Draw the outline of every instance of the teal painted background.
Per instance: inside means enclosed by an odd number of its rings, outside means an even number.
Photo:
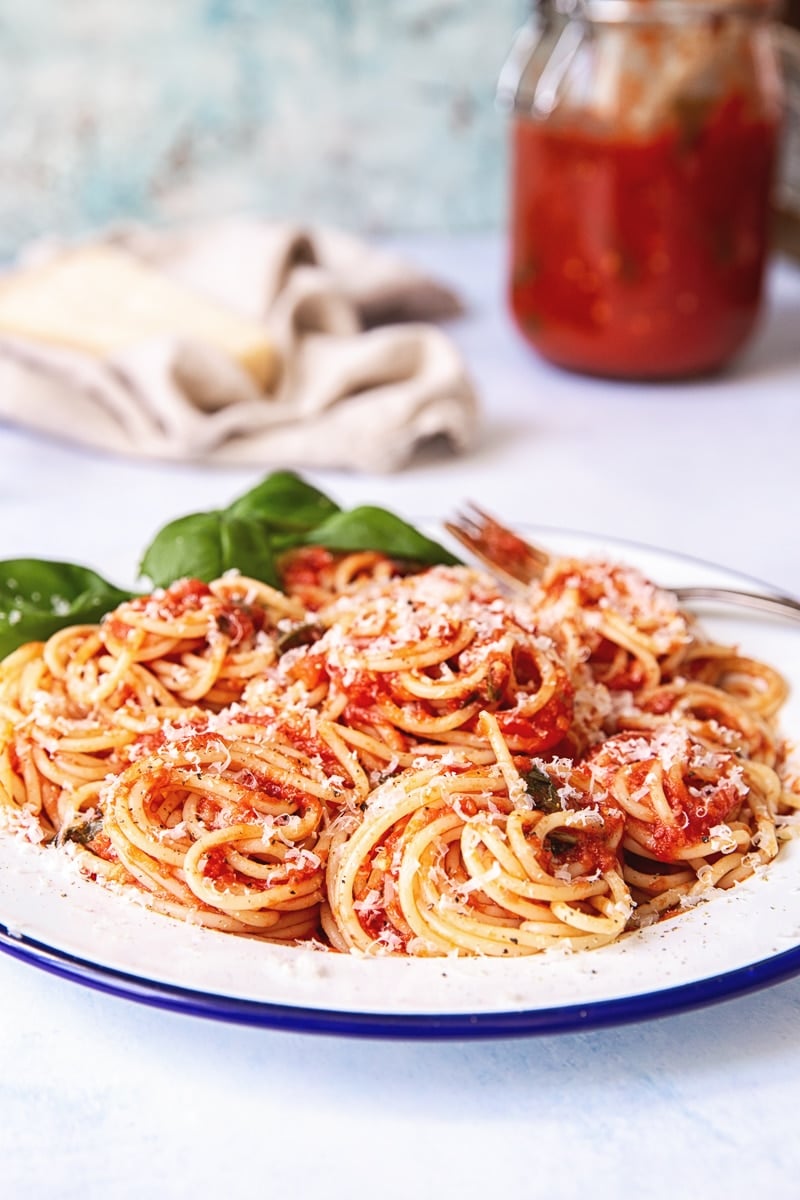
[[[0,0],[0,254],[12,254],[25,239],[47,232],[69,233],[130,217],[162,222],[245,209],[304,220],[321,220],[368,231],[486,229],[503,220],[505,124],[493,105],[497,72],[526,7],[523,0],[427,0],[15,0]]]

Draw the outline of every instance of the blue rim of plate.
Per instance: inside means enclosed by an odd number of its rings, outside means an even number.
[[[299,1033],[413,1041],[497,1039],[584,1031],[639,1022],[708,1006],[774,985],[800,974],[800,945],[778,955],[713,977],[655,992],[581,1004],[529,1010],[449,1014],[391,1014],[310,1008],[254,1001],[188,989],[135,976],[86,961],[32,940],[11,935],[0,925],[0,951],[61,978],[113,996],[178,1013],[252,1027]]]
[[[0,952],[58,977],[103,993],[167,1011],[251,1027],[299,1033],[379,1039],[419,1041],[496,1039],[589,1031],[675,1015],[747,995],[800,975],[800,944],[767,959],[674,987],[615,998],[546,1008],[468,1013],[387,1013],[297,1006],[252,1000],[197,990],[145,978],[81,958],[27,937],[13,934],[0,922]],[[627,538],[528,522],[519,527],[600,543],[608,541],[631,550],[667,556],[735,578],[741,582],[774,593],[776,587],[755,576],[683,552]]]

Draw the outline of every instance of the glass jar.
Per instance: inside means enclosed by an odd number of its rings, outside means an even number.
[[[782,105],[779,66],[765,3],[710,0],[545,0],[517,39],[500,80],[499,95],[511,110],[510,307],[523,334],[545,358],[569,369],[616,377],[663,379],[707,372],[724,365],[747,340],[759,312],[768,239],[769,207]]]

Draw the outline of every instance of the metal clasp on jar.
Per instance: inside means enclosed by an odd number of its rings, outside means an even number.
[[[555,106],[561,85],[589,29],[585,0],[535,0],[529,20],[518,30],[499,76],[496,91],[496,104],[501,111],[509,113],[517,111],[546,117]]]

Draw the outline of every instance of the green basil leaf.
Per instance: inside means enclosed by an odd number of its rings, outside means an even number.
[[[347,552],[366,550],[380,551],[390,557],[426,565],[443,564],[455,565],[460,561],[441,545],[425,536],[403,520],[384,509],[371,506],[362,506],[347,512],[338,512],[305,535],[302,542],[308,545],[320,545],[332,551]]]
[[[45,640],[59,629],[75,624],[94,624],[123,601],[130,598],[132,593],[118,588],[90,569],[73,564],[55,561],[28,559],[0,561],[0,657],[4,657],[19,646],[28,642]]]
[[[276,551],[275,542],[268,527],[257,519],[232,516],[223,511],[221,528],[222,540],[222,572],[235,569],[244,575],[267,583],[276,588],[281,588],[281,580],[276,565]]]
[[[179,578],[188,577],[197,578],[206,582],[218,577],[221,560],[221,515],[217,512],[190,514],[170,522],[160,530],[147,548],[140,562],[140,572],[155,586],[165,587]]]
[[[534,808],[546,813],[562,812],[562,803],[557,790],[551,779],[545,772],[534,766],[523,777],[527,792],[531,796]]]
[[[545,839],[546,846],[555,857],[563,857],[572,851],[578,843],[578,836],[567,831],[558,830],[560,831],[549,834]]]
[[[345,513],[325,495],[290,471],[275,471],[225,509],[193,514],[168,523],[156,536],[143,555],[139,570],[156,586],[167,586],[178,578],[190,576],[209,582],[231,568],[276,586],[281,586],[275,562],[281,553],[303,545],[319,545],[338,552],[373,550],[424,566],[438,563],[455,564],[460,561],[443,547],[384,509],[366,506]]]
[[[253,488],[231,504],[225,511],[233,516],[260,519],[276,530],[295,531],[307,531],[322,523],[326,518],[339,511],[339,506],[318,490],[290,471],[278,471],[269,475]]]
[[[275,564],[275,549],[268,526],[257,519],[233,516],[225,510],[191,514],[171,522],[160,531],[145,552],[139,570],[157,587],[165,587],[180,578],[189,577],[208,582],[221,576],[226,571],[232,569],[279,587],[279,579]]]
[[[83,846],[88,846],[103,832],[103,819],[101,815],[92,812],[77,815],[66,828],[62,829],[58,836],[59,843],[70,842]]]
[[[314,623],[299,623],[279,635],[277,639],[277,652],[282,654],[291,649],[313,644],[325,633],[323,627]]]

